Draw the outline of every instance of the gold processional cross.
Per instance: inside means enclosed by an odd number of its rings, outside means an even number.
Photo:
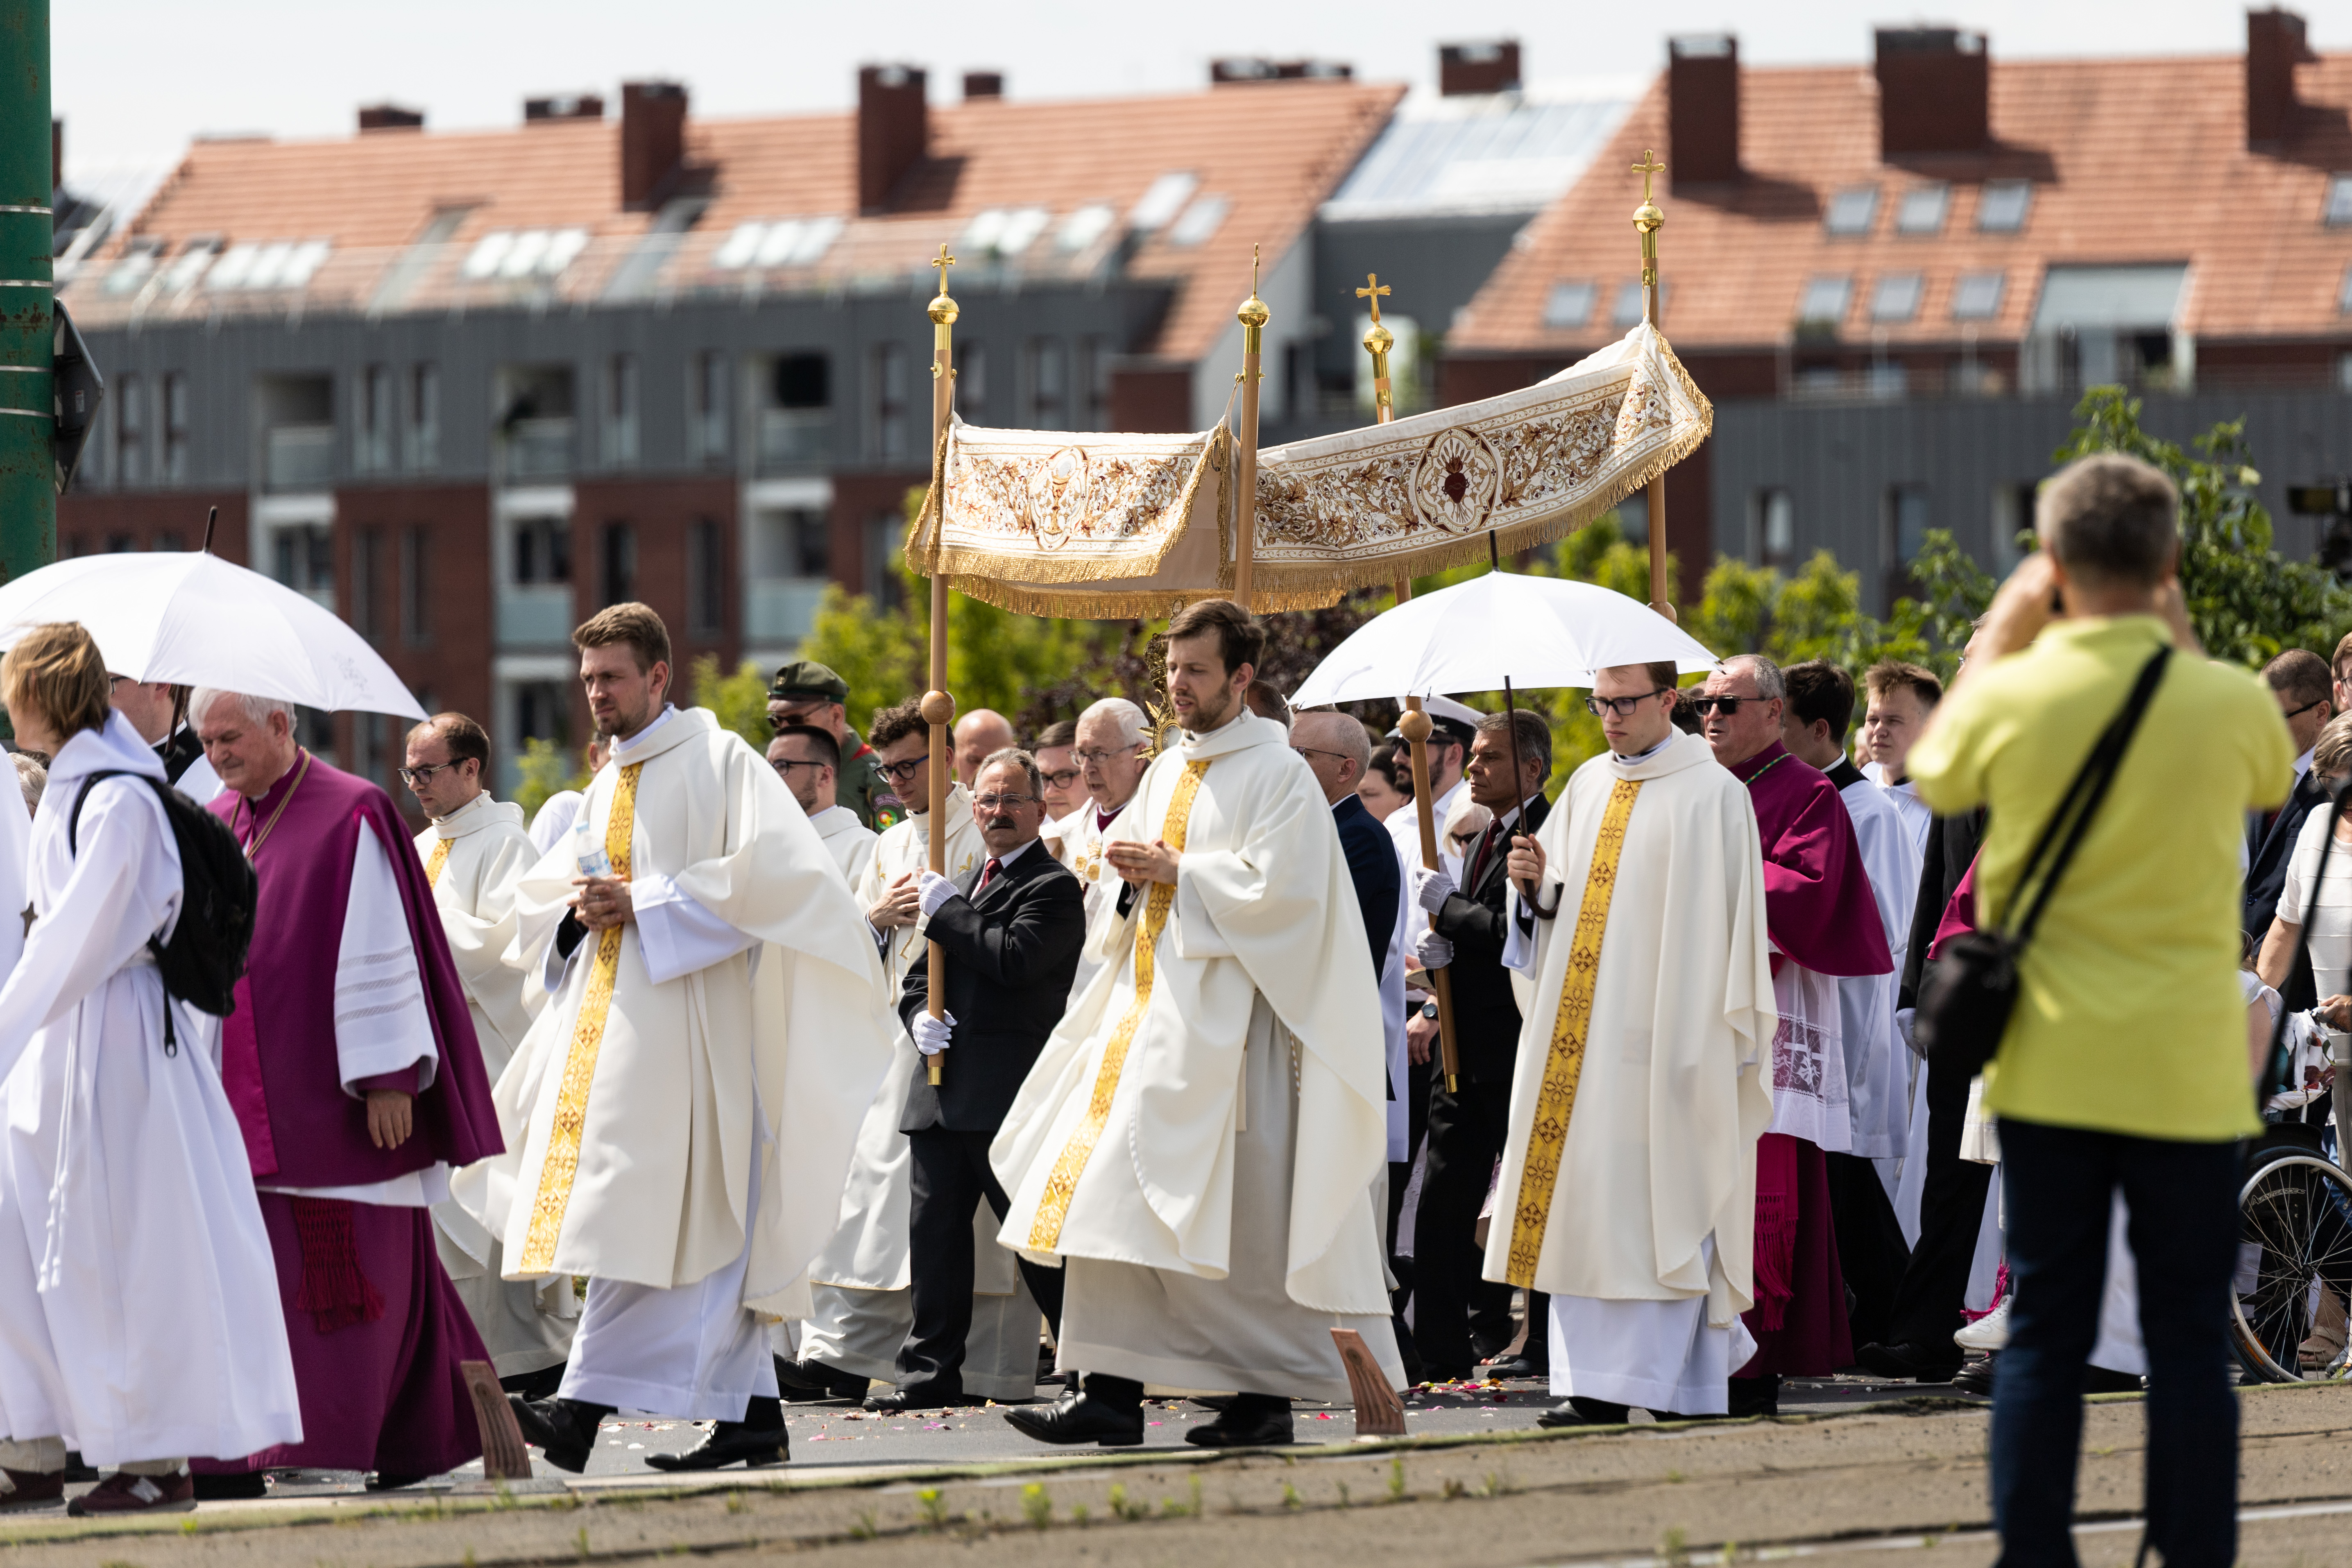
[[[957,259],[948,253],[948,247],[942,242],[938,257],[929,263],[938,270],[940,279],[939,290],[943,296],[947,290],[945,277],[946,268],[956,264]]]
[[[1377,273],[1368,273],[1368,287],[1354,289],[1356,297],[1369,300],[1370,317],[1373,324],[1378,325],[1381,321],[1379,298],[1391,294],[1391,289],[1387,286],[1378,284]]]
[[[1643,201],[1646,205],[1652,201],[1652,177],[1657,173],[1664,172],[1665,165],[1656,160],[1654,150],[1645,150],[1643,162],[1631,166],[1631,171],[1643,175]]]

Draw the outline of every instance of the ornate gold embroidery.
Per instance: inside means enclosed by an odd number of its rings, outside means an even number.
[[[1629,816],[1642,781],[1619,779],[1605,807],[1572,939],[1561,996],[1547,1058],[1518,1188],[1506,1273],[1509,1283],[1532,1289],[1589,1037],[1601,945]]]
[[[551,1271],[577,1170],[588,1098],[614,987],[623,929],[617,926],[601,931],[566,1060],[526,1241],[518,1268],[527,1274]],[[608,822],[605,848],[615,878],[631,879],[635,795],[644,763],[621,768]]]
[[[1049,1251],[1055,1246],[1077,1183],[1106,1125],[1128,1053],[1150,1003],[1153,983],[1156,944],[1163,930],[1177,889],[1170,883],[1152,883],[1137,932],[1135,952],[1135,994],[1106,1047],[1085,1115],[1057,1159],[1040,1200],[1029,1240],[1031,1248]],[[1190,812],[1210,760],[1190,762],[1175,784],[1160,837],[1180,855],[1185,847]]]
[[[437,880],[445,868],[450,854],[451,838],[437,838],[425,865],[425,875],[429,887],[437,887]]]

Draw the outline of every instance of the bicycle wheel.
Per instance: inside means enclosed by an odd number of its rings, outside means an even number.
[[[2323,1157],[2289,1152],[2260,1163],[2249,1173],[2240,1191],[2240,1264],[2232,1292],[2232,1338],[2246,1376],[2259,1382],[2334,1381],[2345,1377],[2348,1352],[2339,1346],[2323,1364],[2305,1366],[2301,1347],[2311,1333],[2323,1291],[2345,1296],[2352,1288],[2352,1175]]]

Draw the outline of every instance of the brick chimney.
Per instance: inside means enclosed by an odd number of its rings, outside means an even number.
[[[1667,147],[1664,151],[1672,190],[1737,180],[1740,174],[1739,72],[1736,37],[1727,34],[1669,38]]]
[[[661,81],[623,83],[620,145],[622,196],[625,207],[649,206],[666,193],[684,161],[684,135],[688,104],[688,91],[681,84]]]
[[[2294,67],[2317,58],[2306,43],[2305,21],[2299,15],[2281,8],[2247,12],[2246,99],[2246,135],[2249,147],[2274,146],[2292,136],[2298,115]]]
[[[1990,143],[1989,62],[1985,35],[1948,27],[1916,27],[1875,30],[1875,70],[1880,100],[1881,158],[1889,159],[1913,154],[1982,152]]]
[[[1351,63],[1311,58],[1278,60],[1262,57],[1228,57],[1211,60],[1210,79],[1213,86],[1304,79],[1336,80],[1352,79],[1353,68]]]
[[[526,124],[602,120],[604,115],[604,100],[599,94],[583,93],[549,96],[525,100],[524,117]]]
[[[1003,75],[999,71],[966,71],[962,79],[962,97],[966,102],[1001,100],[1003,95]]]
[[[922,69],[903,64],[860,68],[857,125],[857,179],[859,209],[870,212],[882,208],[902,175],[926,154],[928,148],[926,76]]]
[[[1517,91],[1521,86],[1520,45],[1513,38],[1439,46],[1439,83],[1442,97]]]
[[[393,130],[421,129],[425,123],[425,112],[386,103],[360,107],[357,112],[358,130],[362,132]]]

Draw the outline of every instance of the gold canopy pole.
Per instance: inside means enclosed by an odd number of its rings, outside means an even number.
[[[1253,291],[1236,313],[1244,331],[1242,384],[1242,428],[1236,472],[1234,599],[1245,613],[1251,608],[1255,521],[1255,494],[1259,425],[1259,385],[1263,330],[1271,314],[1258,294],[1258,252],[1253,245]]]
[[[1437,869],[1439,859],[1426,742],[1434,728],[1416,694],[1405,697],[1406,711],[1398,728],[1409,744],[1423,868]],[[1393,400],[1389,359],[1394,335],[1380,321],[1380,299],[1391,293],[1390,287],[1379,284],[1376,273],[1368,273],[1367,286],[1355,290],[1356,296],[1368,301],[1372,322],[1361,341],[1371,360],[1377,423],[1386,424],[1393,421]],[[1458,1055],[1448,971],[1443,967],[1426,972],[1439,1011],[1442,1067],[1449,1093],[1457,1091]],[[1393,587],[1398,604],[1412,599],[1411,577],[1400,577]]]
[[[1645,150],[1643,161],[1631,168],[1643,178],[1643,201],[1632,218],[1640,237],[1643,256],[1642,283],[1644,322],[1654,331],[1658,324],[1659,284],[1655,235],[1665,220],[1653,199],[1651,182],[1656,173],[1664,172],[1664,165],[1655,159],[1654,151]],[[1652,599],[1650,607],[1671,621],[1679,618],[1668,599],[1664,474],[1651,479],[1646,489],[1647,524]]]
[[[951,748],[950,731],[956,707],[947,689],[947,581],[935,559],[930,578],[929,689],[921,700],[920,713],[929,727],[929,864],[933,874],[945,875],[948,797]],[[943,243],[933,264],[940,273],[939,292],[927,310],[935,326],[932,445],[939,454],[952,415],[952,327],[961,310],[947,290],[946,268],[956,262]],[[928,1011],[934,1019],[944,1016],[945,956],[941,944],[934,940],[928,944]],[[927,1081],[935,1087],[941,1083],[943,1052],[926,1057]]]

